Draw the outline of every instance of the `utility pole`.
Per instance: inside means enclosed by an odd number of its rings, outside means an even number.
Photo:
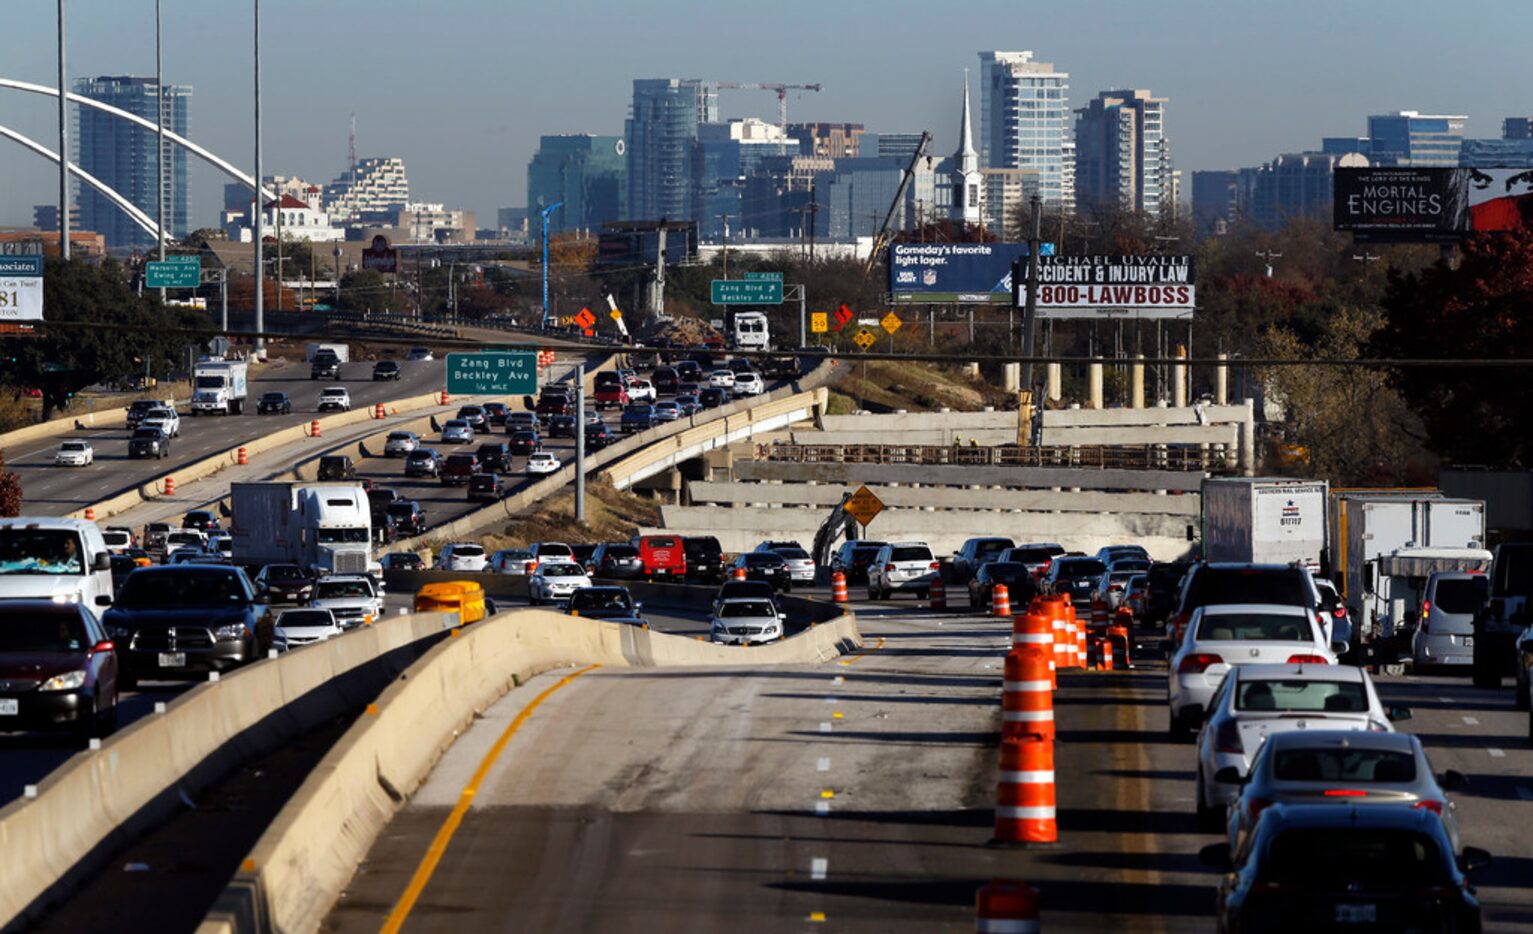
[[[255,329],[257,335],[254,339],[253,356],[258,360],[264,359],[264,340],[260,335],[264,333],[264,295],[263,220],[261,146],[260,71],[260,0],[254,0],[254,166],[253,178],[255,191],[254,266],[257,281],[255,295]]]
[[[584,364],[577,364],[574,371],[574,379],[576,395],[575,407],[577,423],[575,431],[575,523],[584,524],[586,520],[585,487],[585,413]]]
[[[723,222],[723,226],[722,230],[723,238],[722,242],[723,246],[723,270],[722,275],[724,279],[728,279],[728,260],[729,230],[728,222],[729,216],[728,212],[717,215]]]
[[[562,206],[562,200],[540,210],[542,230],[542,327],[549,328],[549,281],[548,277],[549,255],[548,241],[549,237],[549,217],[552,212]]]
[[[166,258],[166,237],[165,228],[167,167],[165,161],[166,152],[164,135],[165,97],[163,80],[161,24],[161,0],[155,0],[155,91],[157,100],[156,117],[157,150],[155,162],[157,173],[157,224],[158,258],[162,263]],[[163,306],[167,297],[167,291],[163,286],[160,290],[160,299]]]
[[[658,228],[657,257],[653,311],[658,318],[664,318],[664,297],[665,287],[667,236],[668,228],[666,219],[662,219]]]
[[[1263,251],[1256,251],[1255,255],[1263,260],[1266,266],[1265,273],[1266,277],[1271,278],[1273,275],[1273,269],[1272,260],[1282,258],[1283,254],[1267,250]]]
[[[812,266],[814,261],[817,214],[819,206],[817,202],[817,183],[811,178],[810,202],[807,206],[808,217],[809,261]]]
[[[1037,315],[1039,253],[1041,249],[1042,202],[1039,194],[1035,193],[1030,198],[1032,214],[1026,272],[1026,297],[1023,320],[1023,356],[1027,358],[1023,365],[1022,386],[1029,392],[1033,392],[1033,357],[1035,353],[1035,334]]]
[[[59,169],[59,222],[61,257],[67,262],[71,257],[68,178],[70,155],[70,139],[67,107],[66,62],[66,21],[65,0],[57,0],[58,73]]]

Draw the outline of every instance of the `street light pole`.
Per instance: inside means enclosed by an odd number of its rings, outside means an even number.
[[[260,12],[261,0],[253,0],[254,12],[254,132],[254,269],[256,276],[255,305],[255,318],[254,357],[259,361],[264,355],[264,312],[263,218],[264,206],[262,199],[260,76]]]
[[[575,464],[576,469],[575,482],[575,523],[584,524],[586,520],[585,471],[585,415],[584,364],[579,364],[575,367],[574,380],[576,393]]]
[[[166,258],[165,215],[166,211],[166,179],[164,123],[165,96],[164,92],[162,60],[161,0],[155,0],[155,48],[156,62],[155,91],[157,99],[156,120],[157,149],[155,162],[157,173],[157,226],[158,258],[162,263]],[[163,305],[167,296],[166,288],[161,287],[160,298]]]
[[[542,226],[542,326],[547,328],[549,315],[549,288],[548,275],[549,253],[548,241],[549,237],[548,227],[550,214],[562,205],[562,201],[551,204],[540,211]]]
[[[68,177],[70,153],[70,138],[67,105],[65,0],[57,0],[58,70],[59,171],[59,223],[61,256],[66,262],[71,258]]]
[[[1030,393],[1033,389],[1033,358],[1035,351],[1035,336],[1039,279],[1039,266],[1041,247],[1041,197],[1035,192],[1030,199],[1032,216],[1026,272],[1026,297],[1023,320],[1023,355],[1026,359],[1023,368],[1021,384]]]

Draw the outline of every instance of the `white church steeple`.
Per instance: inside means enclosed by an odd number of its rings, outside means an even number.
[[[953,186],[952,209],[952,220],[978,226],[982,219],[983,178],[980,169],[978,154],[973,145],[970,111],[970,99],[966,68],[964,82],[963,105],[960,133],[960,147],[954,155],[951,182]]]

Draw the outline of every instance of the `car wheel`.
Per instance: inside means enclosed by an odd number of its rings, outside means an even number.
[[[1515,683],[1514,702],[1515,708],[1521,710],[1528,710],[1530,706],[1530,683],[1526,671],[1520,671]]]
[[[1472,683],[1475,688],[1498,688],[1501,683],[1501,677],[1494,667],[1494,661],[1490,658],[1488,645],[1482,650],[1484,639],[1482,634],[1477,633],[1474,649],[1472,673]]]
[[[1224,824],[1223,818],[1218,809],[1205,804],[1205,794],[1200,765],[1198,778],[1196,785],[1195,819],[1198,830],[1205,833],[1217,833]]]
[[[1174,711],[1170,713],[1168,733],[1168,739],[1174,743],[1185,743],[1190,737],[1190,731],[1186,719],[1177,715]]]

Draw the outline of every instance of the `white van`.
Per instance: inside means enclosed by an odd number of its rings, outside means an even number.
[[[59,599],[82,602],[91,607],[111,606],[113,595],[110,555],[99,527],[93,522],[81,519],[24,516],[0,520],[0,599]]]
[[[1431,573],[1426,584],[1417,627],[1412,640],[1412,653],[1415,665],[1470,665],[1473,661],[1473,619],[1488,590],[1488,575],[1459,571],[1442,571]]]

